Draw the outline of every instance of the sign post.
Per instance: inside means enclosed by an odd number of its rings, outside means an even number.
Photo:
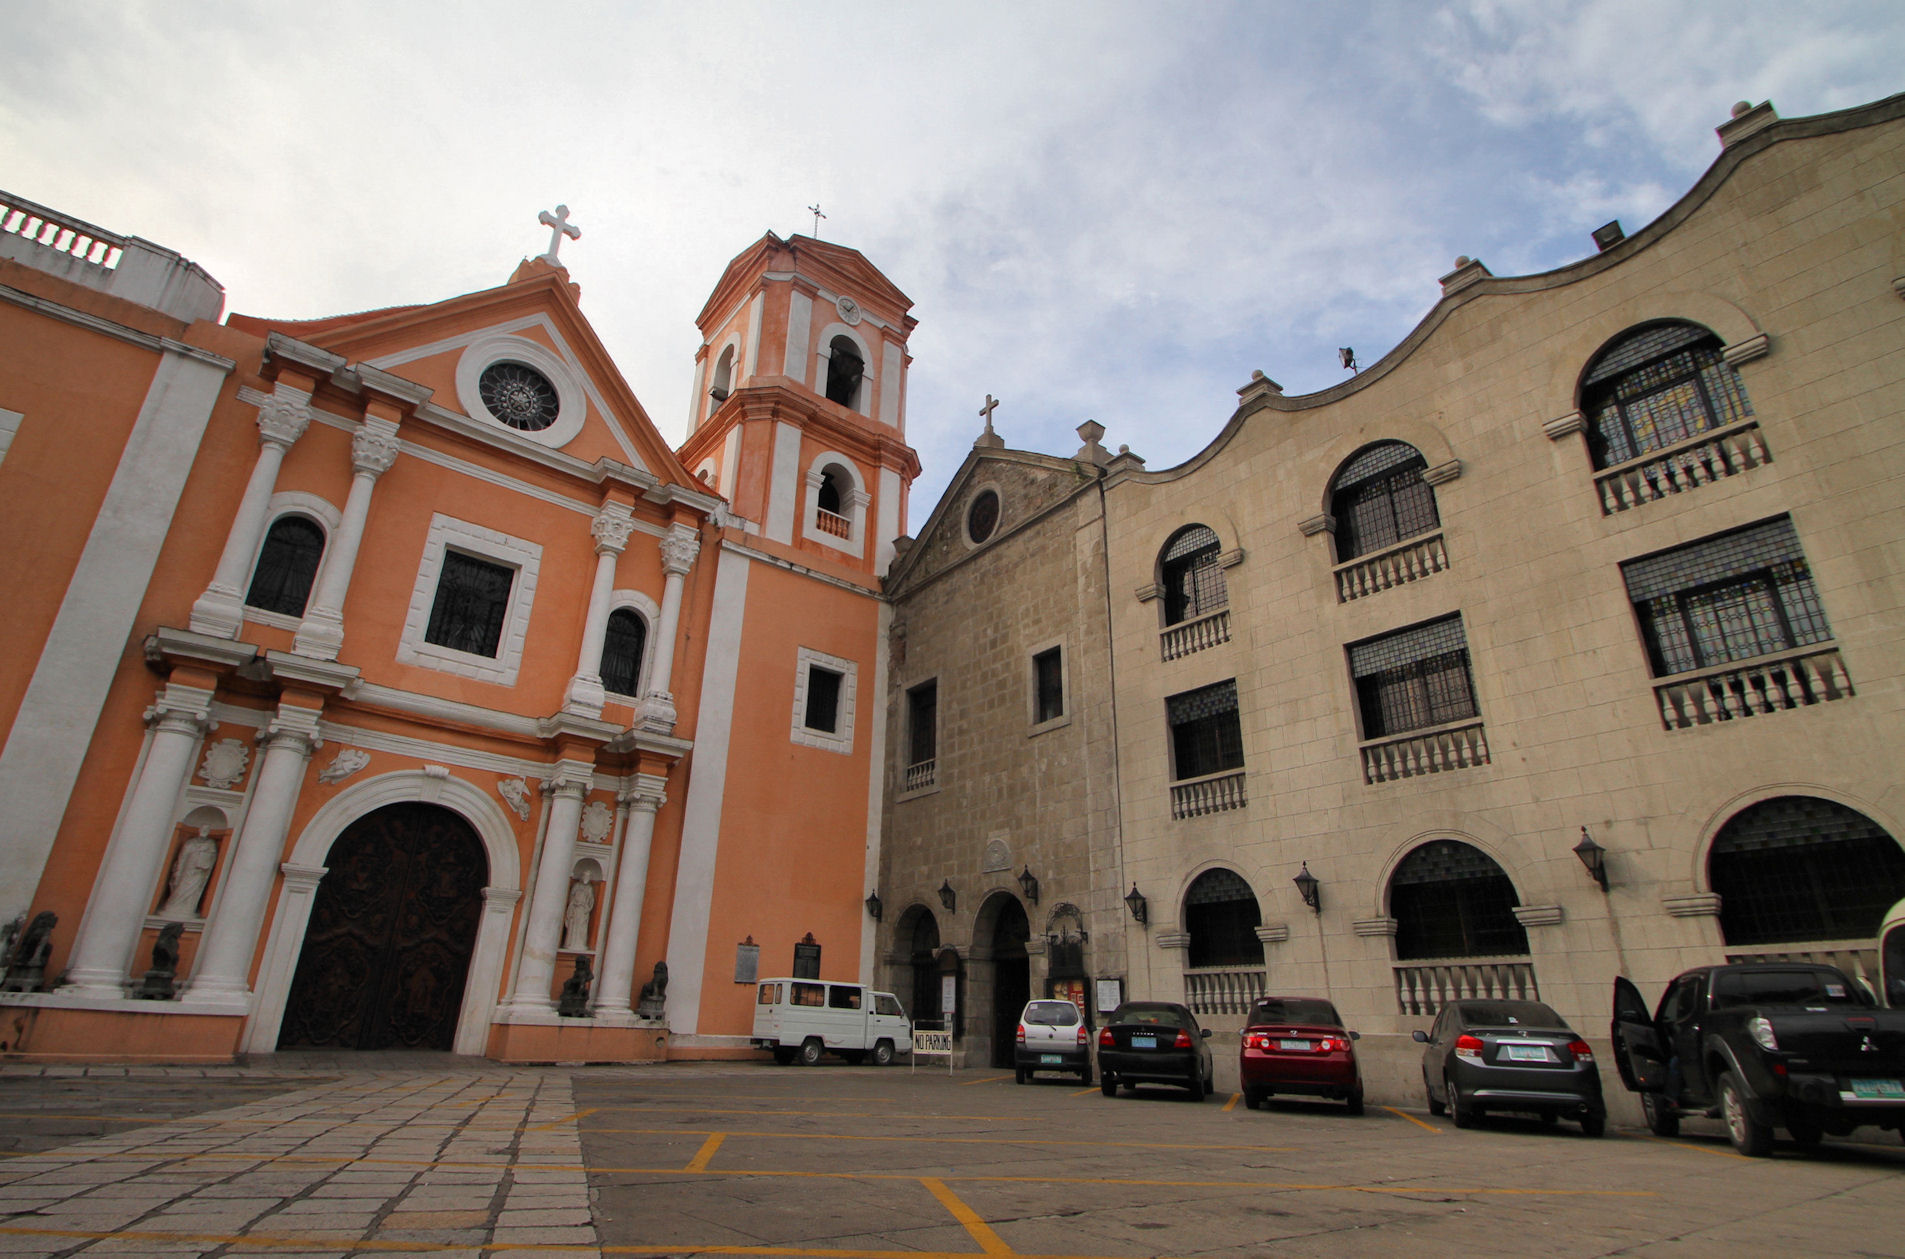
[[[912,1053],[911,1070],[916,1071],[920,1056],[942,1056],[946,1058],[949,1076],[953,1073],[953,1035],[950,1029],[936,1030],[915,1027],[912,1034]]]

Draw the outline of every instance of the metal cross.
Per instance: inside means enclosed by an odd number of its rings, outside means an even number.
[[[810,213],[812,213],[815,219],[814,230],[813,228],[815,238],[818,239],[818,228],[820,220],[827,217],[821,210],[820,206],[816,203],[807,207]]]
[[[558,252],[562,237],[566,236],[572,239],[579,239],[581,232],[580,228],[568,222],[569,208],[563,204],[559,204],[554,213],[546,211],[540,213],[538,222],[553,229],[548,251],[540,258],[552,265],[559,265]]]
[[[985,420],[985,430],[987,434],[992,434],[993,430],[992,421],[992,413],[1000,403],[988,393],[986,397],[986,403],[979,412]]]

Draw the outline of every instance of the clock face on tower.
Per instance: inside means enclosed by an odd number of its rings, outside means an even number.
[[[842,295],[836,298],[836,308],[841,320],[851,326],[856,325],[862,320],[862,313],[858,303],[850,297]]]

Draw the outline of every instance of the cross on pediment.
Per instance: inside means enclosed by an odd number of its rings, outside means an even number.
[[[992,421],[992,413],[1000,403],[988,393],[986,397],[986,404],[978,411],[984,417],[986,434],[991,434],[993,430]]]
[[[539,214],[539,223],[553,229],[548,251],[540,258],[552,265],[560,266],[558,253],[562,238],[579,239],[581,232],[579,227],[568,222],[569,208],[563,204],[559,204],[554,212],[544,211]]]

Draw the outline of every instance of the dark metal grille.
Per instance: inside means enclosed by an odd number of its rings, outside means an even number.
[[[1772,944],[1811,940],[1868,939],[1876,935],[1886,909],[1905,896],[1905,850],[1886,832],[1862,814],[1835,802],[1809,797],[1782,797],[1754,804],[1729,820],[1712,845],[1708,866],[1712,889],[1721,896],[1720,928],[1728,945]]]
[[[1415,849],[1400,863],[1390,881],[1390,913],[1398,922],[1396,945],[1398,960],[1471,956],[1515,956],[1529,953],[1525,930],[1512,911],[1520,904],[1512,882],[1496,862],[1471,845],[1453,840],[1434,840]]]
[[[1063,715],[1062,658],[1060,648],[1052,648],[1034,657],[1036,697],[1036,722],[1053,720]]]
[[[969,537],[973,543],[983,543],[992,535],[998,523],[1000,507],[998,495],[990,489],[979,495],[973,502],[969,510],[967,522]]]
[[[907,692],[908,706],[910,764],[915,765],[936,760],[936,680],[916,686]]]
[[[539,431],[549,428],[559,416],[560,400],[554,385],[541,373],[521,363],[499,361],[485,369],[479,378],[478,391],[483,404],[498,421],[521,431]]]
[[[1439,520],[1432,487],[1421,477],[1427,462],[1414,447],[1398,442],[1384,442],[1368,448],[1351,460],[1339,474],[1331,504],[1339,563],[1373,552],[1438,527]]]
[[[1263,946],[1254,929],[1261,925],[1260,907],[1246,880],[1232,871],[1220,868],[1207,871],[1193,882],[1185,898],[1184,927],[1191,939],[1186,964],[1191,967],[1257,965],[1263,964]]]
[[[842,678],[840,673],[817,666],[810,666],[805,708],[804,725],[809,729],[826,733],[837,733],[838,717],[838,701]]]
[[[1691,324],[1665,324],[1642,329],[1616,342],[1598,357],[1583,382],[1583,408],[1589,418],[1590,446],[1596,468],[1619,464],[1753,414],[1737,372],[1724,360],[1719,339],[1706,329]]]
[[[425,640],[431,643],[481,656],[495,657],[498,649],[515,570],[452,550],[445,551]]]
[[[645,648],[646,624],[638,614],[628,609],[616,609],[608,618],[600,667],[604,689],[615,694],[633,696],[638,694],[641,660]]]
[[[1227,590],[1222,570],[1218,563],[1222,545],[1216,533],[1203,525],[1190,525],[1179,531],[1167,544],[1162,560],[1161,583],[1164,589],[1166,625],[1172,625],[1212,613],[1227,606]]]
[[[1363,736],[1370,739],[1474,717],[1479,710],[1474,696],[1468,651],[1459,614],[1349,647],[1349,657],[1363,722]]]
[[[1831,632],[1790,519],[1783,517],[1624,564],[1621,569],[1639,618],[1655,676],[1665,676],[1764,655],[1831,639]]]
[[[1235,681],[1227,681],[1167,698],[1167,716],[1172,734],[1176,779],[1183,780],[1240,768],[1244,765]]]
[[[295,616],[303,615],[322,555],[326,536],[317,524],[301,516],[287,515],[279,517],[271,526],[262,545],[246,603],[261,610]]]

